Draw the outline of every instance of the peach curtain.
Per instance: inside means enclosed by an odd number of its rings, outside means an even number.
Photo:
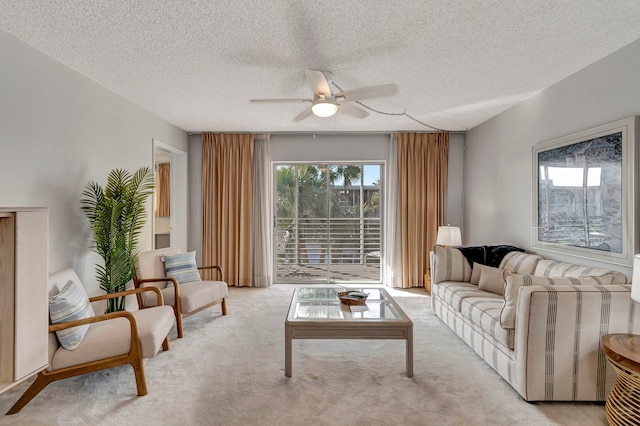
[[[445,217],[447,186],[449,139],[449,133],[398,133],[398,167],[401,237],[402,273],[402,287],[424,287],[424,275],[429,269],[429,252],[435,243],[438,227],[443,221]]]
[[[254,136],[249,134],[220,134],[204,133],[202,143],[203,237],[202,244],[202,265],[221,265],[224,271],[224,278],[229,285],[244,286],[252,286],[252,226],[253,204],[253,158]]]
[[[156,216],[161,217],[170,217],[170,163],[162,163],[157,165],[156,188]]]

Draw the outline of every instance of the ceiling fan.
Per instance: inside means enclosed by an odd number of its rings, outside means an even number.
[[[334,93],[332,93],[327,79],[325,75],[322,71],[312,70],[305,70],[306,81],[313,91],[313,99],[251,99],[251,102],[308,102],[312,104],[295,117],[292,121],[300,121],[307,117],[312,113],[319,117],[328,117],[332,116],[337,112],[345,113],[354,117],[363,119],[370,114],[367,111],[349,102],[377,97],[391,95],[397,93],[397,86],[393,84],[366,87]]]

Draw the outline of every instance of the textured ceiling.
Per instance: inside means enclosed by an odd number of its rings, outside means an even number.
[[[304,69],[331,70],[334,81],[344,90],[389,83],[398,84],[398,94],[364,101],[370,107],[395,114],[405,112],[425,123],[442,129],[463,130],[474,126],[640,37],[640,2],[636,0],[538,0],[524,1],[502,0],[361,1],[209,0],[49,0],[3,0],[0,4],[0,28],[186,131],[269,131],[358,131],[431,130],[405,116],[387,116],[375,113],[362,120],[341,114],[323,119],[312,116],[300,122],[291,121],[306,104],[250,104],[252,98],[309,98],[311,93],[304,80]]]

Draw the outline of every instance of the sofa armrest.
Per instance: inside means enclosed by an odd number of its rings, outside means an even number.
[[[520,288],[518,297],[515,330],[514,352],[516,369],[515,388],[527,401],[557,400],[603,401],[616,381],[616,374],[607,363],[601,348],[601,336],[610,333],[629,333],[640,332],[640,327],[634,320],[634,302],[630,298],[630,285],[560,285],[548,286],[534,285]]]

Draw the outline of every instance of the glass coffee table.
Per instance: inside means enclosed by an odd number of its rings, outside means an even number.
[[[364,288],[352,289],[370,294],[365,305],[348,305],[341,303],[336,294],[346,289],[342,288],[310,287],[312,288],[295,288],[285,323],[285,376],[292,377],[292,339],[404,339],[406,343],[406,377],[413,377],[413,323],[387,292],[381,288]]]

